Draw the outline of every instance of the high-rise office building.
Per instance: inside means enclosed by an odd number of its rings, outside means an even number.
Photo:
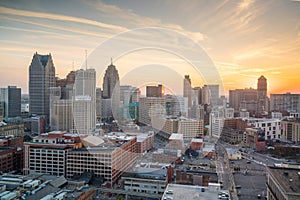
[[[163,92],[163,87],[160,83],[158,86],[146,86],[146,97],[162,97],[164,95]]]
[[[93,69],[87,69],[85,70],[81,69],[76,72],[75,84],[74,85],[73,108],[74,128],[74,132],[81,134],[91,134],[95,130],[96,124],[96,71]]]
[[[50,126],[51,130],[67,131],[71,131],[73,127],[73,117],[72,108],[73,88],[73,84],[74,86],[76,72],[75,71],[71,71],[67,76],[65,79],[62,79],[56,78],[56,83],[57,87],[51,87],[50,90]]]
[[[261,76],[258,80],[257,84],[258,100],[258,113],[261,113],[265,111],[268,111],[267,102],[268,98],[267,100],[267,79],[263,76]]]
[[[270,97],[270,110],[272,111],[291,112],[300,112],[300,94],[295,94],[287,93],[285,94],[271,94]]]
[[[119,81],[119,77],[118,72],[115,66],[111,63],[106,70],[105,73],[103,81],[103,91],[102,96],[104,99],[108,99],[112,98],[113,94],[113,93],[117,93],[119,92],[119,88],[120,84]]]
[[[120,84],[118,72],[115,66],[111,61],[111,64],[107,67],[103,80],[103,87],[102,96],[103,100],[105,99],[110,99],[111,103],[111,112],[107,109],[106,108],[102,108],[102,110],[106,110],[113,115],[107,117],[113,117],[114,119],[118,119],[119,117],[120,96]],[[102,106],[105,106],[104,100],[103,102]]]
[[[130,120],[135,119],[138,117],[138,103],[140,94],[140,90],[138,88],[130,86],[131,85],[123,85],[125,86],[120,86],[120,106],[121,104],[120,114],[119,116],[122,122],[126,122],[126,120]]]
[[[191,101],[192,105],[197,105],[202,104],[202,91],[201,87],[194,87],[196,88],[192,88],[191,92],[191,96],[192,100]]]
[[[207,85],[207,86],[209,90],[209,104],[213,106],[217,106],[218,105],[219,97],[220,97],[219,94],[219,85]]]
[[[298,119],[293,118],[289,118],[281,121],[281,126],[282,136],[281,136],[283,139],[291,141],[299,144],[300,142],[300,120]]]
[[[96,88],[96,116],[97,122],[100,122],[102,117],[102,111],[101,113],[102,105],[102,92],[101,88]]]
[[[253,114],[256,112],[258,105],[257,106],[257,101],[258,97],[257,90],[252,88],[247,88],[243,89],[229,90],[229,103],[232,108],[234,108],[235,112],[237,113],[241,110],[245,110],[252,114]]]
[[[143,123],[144,124],[155,126],[156,119],[160,116],[164,116],[167,114],[166,103],[166,98],[164,97],[142,97],[144,98],[140,98],[139,111],[139,122]]]
[[[192,88],[191,85],[191,80],[189,76],[190,75],[185,75],[184,79],[183,92],[183,97],[187,97],[188,99],[188,108],[190,108],[192,104],[191,93]]]
[[[62,88],[60,87],[54,87],[50,88],[51,93],[50,96],[50,126],[51,130],[67,131],[71,131],[72,129],[73,118],[72,109],[72,97],[70,98],[62,98]],[[73,86],[69,86],[70,90],[72,90]]]
[[[21,116],[21,88],[17,88],[16,86],[9,86],[6,88],[0,88],[0,102],[3,102],[4,108],[4,117],[9,118],[14,117]]]
[[[44,115],[49,123],[50,103],[50,87],[56,87],[55,78],[55,69],[52,58],[51,54],[47,55],[42,55],[35,53],[33,57],[32,61],[29,67],[29,94],[30,114]]]
[[[258,80],[257,85],[257,89],[250,88],[231,90],[229,90],[229,103],[232,108],[234,108],[235,112],[235,113],[239,113],[240,110],[244,110],[248,111],[251,116],[254,115],[258,115],[258,116],[264,112],[269,110],[268,100],[267,93],[267,79],[263,76],[261,76]]]
[[[0,101],[0,122],[3,121],[4,115],[4,102]]]

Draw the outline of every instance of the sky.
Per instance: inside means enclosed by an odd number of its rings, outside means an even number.
[[[85,67],[97,69],[97,83],[100,88],[105,68],[111,63],[111,57],[119,72],[122,85],[129,84],[140,87],[150,84],[163,83],[169,91],[182,94],[183,76],[189,73],[194,87],[206,84],[221,84],[225,94],[232,89],[249,87],[256,88],[258,79],[262,74],[268,79],[268,93],[283,93],[287,92],[300,93],[300,1],[296,0],[211,0],[207,1],[195,0],[186,1],[176,0],[129,1],[125,0],[111,1],[81,0],[60,1],[32,0],[28,1],[0,0],[0,87],[15,85],[22,88],[22,93],[28,93],[28,70],[34,53],[45,54],[51,53],[55,66],[57,76],[64,78],[69,71]]]

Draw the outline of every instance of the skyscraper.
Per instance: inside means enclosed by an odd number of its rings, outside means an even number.
[[[111,115],[113,116],[106,116],[109,117],[113,117],[114,119],[118,119],[119,117],[120,96],[120,85],[118,72],[116,68],[113,64],[112,61],[111,63],[106,70],[105,73],[103,80],[103,91],[102,95],[103,101],[102,110],[107,110],[104,112],[109,113],[113,114]],[[110,104],[112,109],[108,109],[103,106]],[[108,100],[103,100],[105,99],[110,99]]]
[[[76,72],[76,75],[74,87],[73,106],[74,128],[74,132],[81,134],[91,134],[95,130],[96,122],[96,71],[93,69],[87,69],[85,70],[81,69]]]
[[[209,104],[213,106],[217,106],[218,105],[219,97],[219,85],[207,85],[209,90]]]
[[[111,61],[111,65],[109,65],[105,72],[104,78],[103,81],[103,92],[102,97],[105,99],[111,99],[113,95],[115,89],[118,90],[119,88],[119,77],[118,72],[116,68]],[[116,92],[118,92],[117,90]]]
[[[56,78],[56,83],[57,87],[51,87],[50,90],[50,126],[51,130],[70,131],[72,130],[73,126],[72,100],[73,94],[73,84],[74,86],[76,72],[75,71],[71,71],[67,76],[65,79],[62,79]]]
[[[17,88],[16,86],[9,86],[6,88],[0,88],[0,102],[3,102],[4,108],[4,117],[9,118],[14,117],[21,116],[21,88]]]
[[[258,80],[257,86],[258,98],[258,113],[262,113],[263,111],[267,111],[267,79],[263,76],[261,76]]]
[[[192,104],[191,93],[192,88],[191,85],[191,80],[189,76],[190,75],[185,75],[184,80],[183,95],[183,97],[187,97],[188,99],[188,108],[190,108]]]
[[[163,87],[160,83],[158,86],[146,86],[146,97],[162,97],[164,95],[163,92]]]
[[[52,58],[51,54],[47,55],[42,55],[35,53],[33,57],[32,61],[29,67],[29,94],[30,114],[44,115],[49,123],[50,103],[50,87],[55,87],[55,69]]]

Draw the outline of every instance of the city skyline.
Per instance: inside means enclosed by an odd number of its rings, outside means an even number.
[[[0,68],[1,77],[0,87],[15,85],[22,88],[22,93],[28,93],[28,70],[32,56],[36,52],[43,55],[51,53],[58,76],[63,77],[73,69],[85,66],[85,48],[91,54],[104,41],[114,36],[137,28],[154,27],[159,27],[173,30],[186,35],[202,47],[207,55],[211,58],[222,78],[225,90],[250,87],[256,88],[257,78],[263,75],[268,79],[268,95],[271,93],[300,92],[298,78],[300,61],[298,57],[300,49],[300,28],[299,15],[300,2],[294,1],[270,1],[266,2],[250,0],[238,1],[224,1],[201,2],[196,1],[186,4],[180,1],[164,2],[157,1],[151,2],[141,2],[137,4],[132,1],[121,2],[117,1],[86,1],[75,1],[71,4],[60,2],[60,7],[56,2],[33,1],[29,3],[24,1],[13,2],[4,0],[0,4],[1,40],[0,57],[2,61]],[[161,63],[165,66],[175,66],[182,65],[184,69],[180,71],[181,80],[186,75],[190,75],[193,87],[203,85],[203,81],[176,56],[152,50],[153,51],[131,53],[130,55],[116,58],[114,52],[106,52],[106,56],[101,58],[105,65],[99,67],[105,68],[110,62],[110,57],[118,59],[114,63],[119,71],[121,80],[131,70],[130,66],[145,65],[141,61],[147,59],[147,65],[156,65]],[[171,83],[170,88],[179,88],[178,91],[182,92],[182,81],[178,83]],[[124,38],[133,43],[147,43],[139,38]],[[169,73],[158,67],[157,67],[166,77]],[[179,39],[176,44],[180,46],[185,45]],[[87,66],[96,69],[100,66],[91,66]],[[103,84],[97,83],[98,87]],[[121,83],[124,86],[127,82]],[[200,58],[194,62],[199,62]]]

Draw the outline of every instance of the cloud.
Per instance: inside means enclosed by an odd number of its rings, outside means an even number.
[[[112,36],[111,34],[97,33],[99,32],[86,31],[81,29],[69,28],[65,26],[60,26],[52,24],[43,23],[35,22],[31,20],[24,19],[20,19],[9,17],[1,17],[10,20],[19,22],[24,23],[31,24],[37,26],[45,27],[50,29],[53,30],[58,30],[71,32],[80,34],[85,35],[98,37],[107,38]]]
[[[239,11],[242,11],[248,9],[252,4],[253,6],[254,0],[244,0],[240,2],[237,7]]]
[[[121,31],[125,31],[128,29],[127,28],[110,24],[103,23],[98,21],[91,20],[83,18],[74,17],[70,16],[56,14],[37,12],[35,12],[23,10],[9,8],[1,6],[0,7],[0,13],[5,14],[21,16],[26,17],[42,18],[47,19],[63,21],[67,21],[85,24],[87,25],[91,25],[103,28],[109,29],[120,32]]]
[[[41,34],[54,35],[59,36],[60,38],[65,36],[65,35],[53,32],[47,31],[38,30],[28,29],[14,27],[4,26],[0,26],[0,29],[3,29],[15,31],[21,31],[35,33]]]
[[[198,32],[189,31],[184,28],[178,24],[164,23],[159,19],[146,17],[138,15],[131,10],[126,9],[122,9],[116,5],[112,5],[106,4],[100,1],[96,2],[87,1],[85,3],[94,8],[95,8],[102,13],[104,13],[108,16],[113,16],[124,21],[128,24],[135,27],[162,27],[172,29],[180,32],[188,36],[194,40],[198,42],[200,42],[204,40],[204,39],[208,37],[202,33]]]

